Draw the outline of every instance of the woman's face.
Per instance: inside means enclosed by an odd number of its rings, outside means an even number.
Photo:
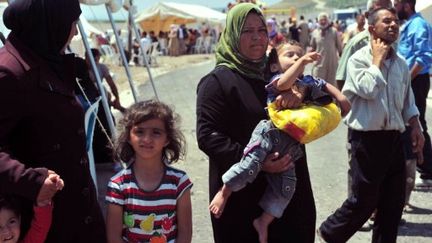
[[[60,52],[60,53],[64,53],[67,47],[70,43],[73,37],[78,34],[77,25],[78,20],[77,20],[72,23],[72,24],[70,33],[67,41],[64,46]]]
[[[246,18],[244,25],[241,32],[240,38],[239,51],[241,55],[250,60],[259,60],[265,55],[268,43],[267,30],[262,20],[258,15],[254,13],[250,13]]]

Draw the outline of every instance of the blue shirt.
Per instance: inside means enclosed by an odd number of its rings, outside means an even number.
[[[423,18],[420,13],[415,13],[408,19],[406,23],[402,26],[400,34],[400,39],[398,47],[398,53],[406,59],[409,69],[413,67],[416,61],[423,68],[418,74],[423,74],[428,73],[432,63],[432,28],[430,24],[426,22]]]

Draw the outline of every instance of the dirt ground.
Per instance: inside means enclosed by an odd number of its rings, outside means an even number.
[[[196,54],[192,55],[184,55],[175,57],[171,56],[158,56],[156,60],[157,60],[157,64],[153,64],[149,66],[150,68],[151,75],[153,78],[155,77],[185,66],[202,62],[206,61],[212,58],[214,58],[214,54]],[[131,88],[129,83],[125,69],[123,66],[118,65],[107,62],[104,63],[109,67],[109,69],[114,75],[114,79],[121,95],[121,99],[128,94]],[[149,75],[146,66],[135,66],[129,65],[130,70],[132,79],[135,85],[142,84],[149,80]],[[126,100],[129,98],[125,97],[123,98]],[[128,101],[126,105],[130,105]]]

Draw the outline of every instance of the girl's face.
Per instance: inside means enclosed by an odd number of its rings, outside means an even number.
[[[278,56],[280,67],[282,72],[284,72],[295,63],[298,59],[304,55],[303,50],[300,46],[287,44],[285,47],[283,47],[282,51]]]
[[[135,153],[136,160],[161,160],[164,147],[169,144],[167,133],[164,122],[160,119],[156,118],[155,119],[151,119],[138,124],[132,127],[129,136],[129,142],[132,147]]]
[[[0,243],[17,243],[20,235],[20,219],[12,210],[6,209],[1,209],[0,212]]]
[[[250,13],[246,18],[245,22],[240,35],[239,52],[246,58],[253,61],[262,59],[266,52],[268,43],[267,30],[262,20],[258,15],[254,13]]]

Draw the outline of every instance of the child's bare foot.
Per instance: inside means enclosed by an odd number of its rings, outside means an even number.
[[[264,225],[266,224],[259,218],[257,218],[253,221],[253,225],[258,234],[259,238],[259,242],[262,243],[267,243],[268,229],[268,225]]]
[[[231,190],[229,189],[224,185],[218,192],[215,196],[211,202],[209,206],[209,210],[213,213],[215,218],[220,218],[224,209],[226,203],[228,199],[231,194]]]
[[[257,218],[253,221],[253,225],[258,234],[260,243],[267,243],[268,233],[268,227],[275,217],[265,212],[263,212],[260,217]]]

